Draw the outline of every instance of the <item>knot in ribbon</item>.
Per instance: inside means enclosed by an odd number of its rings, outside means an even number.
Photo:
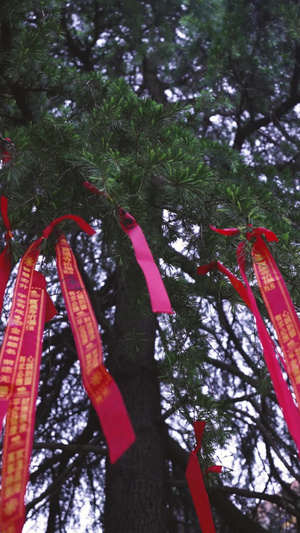
[[[246,228],[252,228],[250,231],[246,232],[246,236],[247,242],[254,238],[257,238],[258,236],[265,235],[267,242],[278,241],[276,234],[269,230],[263,227],[259,227],[255,228],[250,224]],[[219,229],[213,226],[209,226],[212,230],[220,234],[227,236],[232,236],[241,233],[241,229],[237,228],[227,228]]]
[[[168,313],[172,314],[172,310],[169,298],[165,288],[158,268],[154,261],[152,254],[142,230],[132,215],[128,213],[121,207],[115,204],[118,207],[119,221],[123,231],[127,234],[131,241],[135,253],[136,259],[144,275],[148,289],[151,303],[152,311],[159,313]],[[86,181],[82,183],[87,189],[98,195],[104,195],[108,200],[113,201],[113,199],[106,193],[104,193],[88,182]]]
[[[119,211],[119,219],[123,229],[128,230],[133,229],[137,224],[133,216],[132,216],[128,213],[122,208],[120,208]]]

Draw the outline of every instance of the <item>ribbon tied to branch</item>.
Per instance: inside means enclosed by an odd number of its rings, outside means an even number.
[[[46,282],[44,276],[35,270],[42,243],[50,235],[57,224],[67,219],[73,220],[90,236],[96,232],[80,217],[73,215],[65,215],[53,221],[45,228],[40,238],[33,242],[21,259],[16,280],[11,310],[0,353],[0,431],[6,415],[6,424],[3,450],[2,479],[0,509],[0,530],[4,533],[21,533],[24,524],[25,512],[24,498],[28,476],[29,463],[32,449],[35,420],[35,409],[37,396],[44,324],[56,314],[54,306],[46,292]],[[64,236],[61,234],[56,245],[57,265],[61,287],[75,340],[81,367],[84,386],[96,411],[107,442],[110,461],[115,462],[129,447],[136,439],[120,392],[115,382],[103,364],[101,341],[95,316],[76,263],[75,257]],[[1,209],[5,211],[6,201],[1,200]],[[6,219],[6,228],[10,231],[9,223]]]
[[[275,242],[279,240],[273,232],[265,228],[248,226],[249,230],[245,234],[246,240],[238,244],[237,251],[237,259],[244,284],[220,263],[216,262],[198,268],[198,274],[203,274],[216,269],[225,274],[254,315],[267,366],[271,377],[276,395],[291,435],[295,442],[300,456],[300,323],[282,276],[272,255],[262,236],[266,238],[267,242]],[[254,270],[258,285],[275,331],[283,354],[283,366],[290,378],[297,401],[298,407],[295,403],[284,377],[276,354],[276,350],[263,321],[249,283],[246,272],[246,241],[252,244],[251,253]],[[238,228],[217,229],[211,226],[212,230],[226,236],[232,236],[241,233]]]
[[[127,234],[131,241],[135,253],[136,259],[144,275],[148,289],[151,303],[152,311],[158,313],[173,313],[168,295],[163,282],[158,268],[155,262],[145,237],[142,230],[132,215],[128,213],[122,208],[118,206],[119,221],[123,231]],[[104,196],[112,200],[107,193],[99,190],[98,188],[86,181],[82,183],[88,190],[99,196]]]
[[[198,458],[198,454],[200,450],[204,431],[206,425],[206,421],[197,421],[193,423],[196,440],[196,446],[190,455],[186,472],[186,477],[193,501],[198,518],[201,527],[202,533],[215,533],[215,529],[207,493],[205,486],[203,477]],[[205,469],[205,474],[212,473],[210,472],[220,473],[223,467],[219,465],[214,465]]]

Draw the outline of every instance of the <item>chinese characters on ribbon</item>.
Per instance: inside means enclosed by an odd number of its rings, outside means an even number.
[[[218,262],[198,268],[198,274],[204,274],[210,270],[217,269],[226,274],[254,315],[267,366],[273,383],[275,392],[291,435],[295,442],[300,455],[300,393],[300,349],[300,323],[280,272],[269,250],[261,236],[263,233],[268,241],[278,241],[276,234],[264,228],[253,228],[246,233],[246,239],[254,242],[252,249],[252,255],[254,271],[271,320],[277,333],[279,342],[284,356],[284,367],[290,377],[298,403],[297,407],[283,375],[276,353],[274,345],[267,331],[259,311],[246,274],[246,250],[245,241],[239,244],[237,250],[237,258],[244,285]],[[218,229],[211,227],[214,231],[229,236],[239,234],[238,228]]]

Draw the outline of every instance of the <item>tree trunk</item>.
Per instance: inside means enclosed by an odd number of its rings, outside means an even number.
[[[167,532],[166,519],[166,487],[165,440],[160,408],[160,392],[154,355],[154,349],[156,329],[156,317],[149,313],[143,317],[128,307],[129,298],[123,285],[117,292],[116,312],[113,336],[109,344],[110,353],[108,366],[120,388],[136,434],[136,441],[126,453],[113,466],[107,460],[106,480],[105,533],[163,533]]]

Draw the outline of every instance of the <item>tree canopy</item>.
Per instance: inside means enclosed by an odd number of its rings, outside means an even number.
[[[214,463],[224,464],[223,473],[204,476],[217,532],[298,531],[300,526],[299,493],[299,458],[275,397],[256,331],[255,320],[223,275],[198,276],[196,267],[218,260],[237,274],[236,250],[239,237],[223,237],[212,232],[208,226],[241,228],[242,239],[248,224],[274,230],[280,241],[270,246],[298,311],[300,303],[299,206],[300,146],[298,136],[300,121],[300,15],[298,3],[293,0],[278,1],[208,0],[171,0],[167,2],[127,0],[47,0],[4,0],[0,7],[0,132],[3,140],[9,137],[12,160],[0,169],[1,194],[6,195],[13,234],[12,249],[15,266],[30,243],[56,218],[69,213],[81,216],[97,230],[97,237],[89,238],[69,221],[62,226],[74,251],[99,324],[107,366],[121,391],[136,433],[136,442],[114,466],[108,462],[105,440],[96,415],[83,388],[78,359],[60,290],[54,259],[55,234],[43,245],[39,268],[47,277],[49,291],[59,312],[45,330],[33,455],[27,498],[27,526],[48,533],[104,531],[108,533],[192,533],[200,530],[184,475],[189,453],[194,447],[193,420],[207,420],[199,462],[203,470]],[[154,315],[150,308],[147,288],[129,240],[119,225],[118,206],[131,213],[142,228],[159,267],[174,310],[174,315]],[[16,270],[14,269],[6,296],[1,326],[4,333]],[[86,179],[106,194],[97,197],[82,186]],[[257,288],[252,286],[270,332],[274,335]],[[249,261],[249,279],[254,280]]]

